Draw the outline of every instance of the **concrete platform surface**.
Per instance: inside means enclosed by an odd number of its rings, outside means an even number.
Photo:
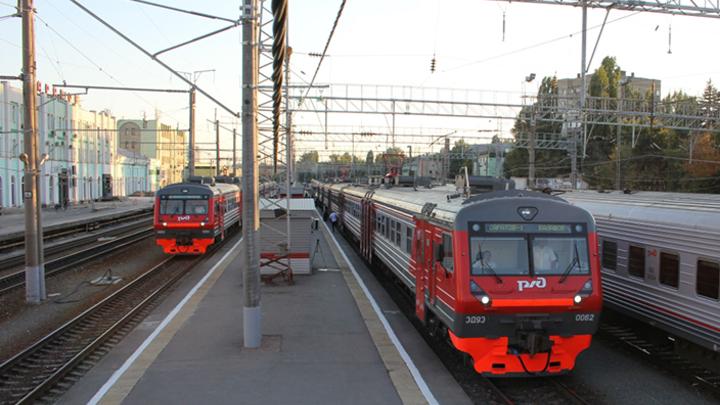
[[[104,218],[110,218],[125,215],[131,212],[151,209],[153,205],[153,197],[130,197],[125,200],[95,203],[94,207],[90,205],[73,206],[64,210],[42,209],[42,223],[45,230],[55,229],[74,224],[81,224]],[[24,234],[25,227],[24,220],[24,209],[9,209],[5,208],[0,216],[0,242]]]
[[[138,328],[129,335],[62,398],[58,403],[196,403],[347,404],[360,403],[389,404],[412,403],[470,403],[459,387],[443,388],[440,397],[426,396],[411,369],[429,370],[436,386],[454,382],[445,370],[434,369],[440,363],[417,335],[408,322],[391,321],[392,327],[406,328],[394,336],[412,344],[406,354],[412,357],[418,354],[419,365],[407,363],[386,331],[348,269],[348,265],[332,240],[326,241],[327,229],[316,233],[318,247],[313,254],[314,267],[323,269],[309,276],[296,276],[294,286],[279,282],[262,288],[263,346],[252,351],[242,347],[242,252],[225,247],[208,261],[208,265],[221,261],[225,251],[232,256],[222,268],[212,268],[202,283],[195,284],[192,295],[185,295],[184,305],[173,307],[166,301]],[[381,313],[398,313],[388,296],[378,301]],[[178,302],[191,287],[184,285],[168,301]],[[174,312],[177,316],[170,321],[163,315]],[[192,284],[201,276],[193,274]],[[125,361],[134,355],[132,362]]]

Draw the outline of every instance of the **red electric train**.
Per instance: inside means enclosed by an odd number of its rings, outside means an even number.
[[[232,178],[224,179],[227,183],[216,183],[214,179],[205,177],[193,177],[188,182],[169,185],[158,191],[155,196],[154,219],[154,228],[156,232],[156,243],[163,248],[164,252],[169,254],[200,255],[205,253],[209,246],[224,239],[228,230],[241,224],[241,190]]]
[[[592,217],[586,210],[576,207],[557,197],[530,191],[506,190],[509,185],[494,179],[488,182],[483,193],[466,197],[446,185],[432,189],[394,188],[373,188],[343,184],[312,183],[321,209],[338,213],[340,227],[357,245],[364,260],[388,270],[404,284],[415,298],[416,315],[434,335],[445,336],[455,348],[471,356],[476,371],[485,375],[550,375],[563,373],[573,369],[578,355],[589,346],[598,326],[602,297],[596,226]]]

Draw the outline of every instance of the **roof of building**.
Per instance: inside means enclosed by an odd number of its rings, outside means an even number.
[[[314,211],[315,209],[314,200],[311,198],[290,198],[290,211]],[[259,204],[260,210],[287,209],[287,199],[275,199],[259,198]]]

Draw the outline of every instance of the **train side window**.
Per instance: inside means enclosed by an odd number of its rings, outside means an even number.
[[[412,244],[412,239],[413,231],[412,227],[408,226],[406,228],[406,242],[405,249],[408,254],[411,254]]]
[[[617,270],[617,243],[612,241],[603,240],[602,245],[602,267],[608,269],[613,270]]]
[[[645,272],[645,249],[641,247],[635,246],[630,245],[629,249],[628,270],[629,274],[637,277],[644,278]]]
[[[452,243],[452,236],[449,234],[443,234],[443,241],[442,239],[443,247],[443,252],[442,265],[447,271],[452,272],[454,271],[454,265]]]
[[[396,245],[399,247],[401,246],[402,229],[402,225],[400,222],[396,222],[395,225],[396,225],[395,240]]]
[[[679,256],[674,254],[661,252],[660,259],[660,270],[659,279],[660,283],[671,287],[678,288],[679,284]]]
[[[697,294],[706,297],[718,300],[720,297],[720,264],[702,260],[698,260],[697,265],[696,290]]]

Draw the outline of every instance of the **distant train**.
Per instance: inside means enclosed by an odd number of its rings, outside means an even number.
[[[659,327],[678,337],[683,338],[716,352],[720,352],[720,195],[643,192],[628,194],[621,193],[571,192],[563,195],[568,201],[591,212],[597,220],[602,256],[602,275],[605,288],[605,303],[611,308]]]
[[[339,226],[356,244],[365,260],[386,270],[400,281],[415,298],[415,313],[433,335],[446,337],[455,348],[472,356],[475,371],[487,375],[547,375],[563,373],[573,369],[577,356],[589,346],[598,326],[602,302],[602,293],[595,221],[586,210],[571,205],[559,198],[536,192],[505,190],[509,184],[494,180],[487,183],[486,192],[465,198],[447,185],[430,189],[396,188],[372,188],[342,184],[312,183],[319,207],[339,213]]]
[[[164,252],[170,254],[199,255],[206,253],[209,246],[224,239],[231,228],[241,226],[241,187],[231,178],[221,178],[215,179],[207,177],[194,177],[188,182],[169,185],[158,191],[155,196],[154,223],[157,245],[161,246]],[[219,181],[229,181],[223,184]]]

